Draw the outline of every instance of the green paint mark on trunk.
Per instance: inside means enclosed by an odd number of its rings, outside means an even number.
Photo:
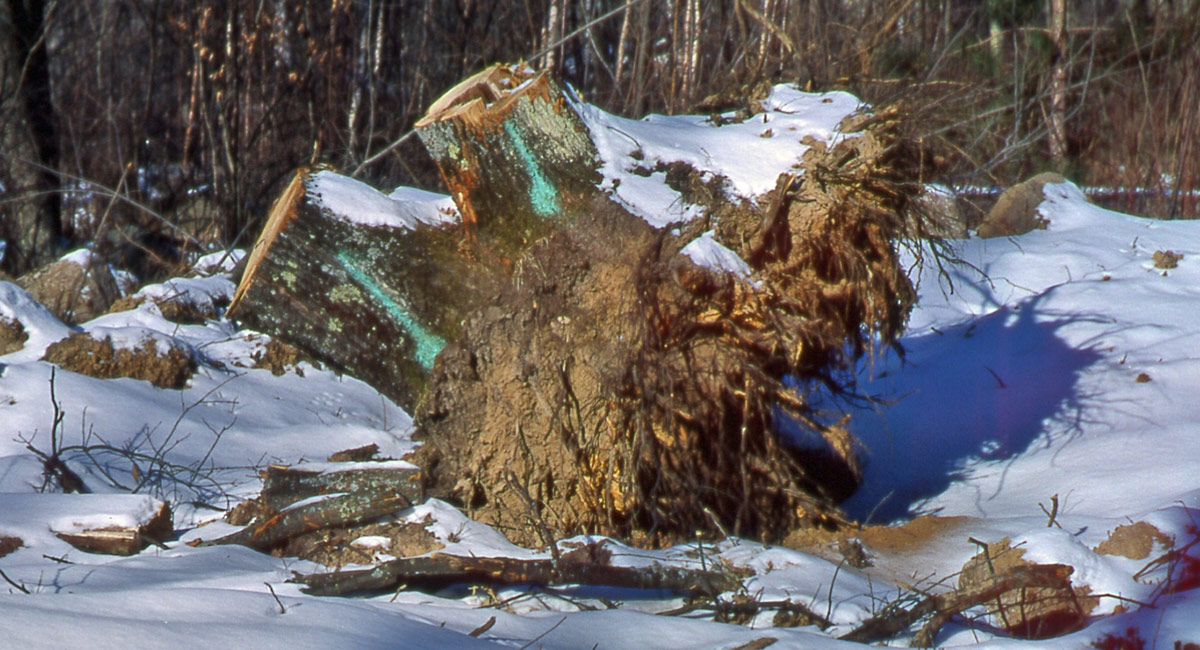
[[[504,130],[511,140],[526,169],[531,181],[530,196],[530,204],[540,216],[547,217],[561,212],[556,189],[545,177],[538,163],[511,122],[505,121]]]
[[[336,254],[336,259],[347,273],[372,296],[413,339],[416,359],[426,370],[431,369],[437,354],[447,345],[444,340],[421,325],[403,304],[401,299],[397,299],[363,271],[360,262],[348,253],[343,251]]]

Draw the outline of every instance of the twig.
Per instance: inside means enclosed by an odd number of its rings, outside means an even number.
[[[1059,511],[1059,499],[1058,494],[1054,494],[1051,499],[1052,506],[1050,511],[1048,511],[1043,504],[1039,502],[1039,507],[1048,517],[1047,528],[1057,526],[1061,529],[1061,525],[1055,520]]]
[[[286,614],[286,609],[274,590],[272,586],[269,582],[264,582],[264,583],[279,606],[281,615]]]
[[[11,579],[3,570],[0,570],[0,575],[6,582],[25,594],[30,594],[30,592],[27,588]]]
[[[566,616],[563,616],[557,623],[536,637],[532,639],[527,643],[519,648],[518,650],[525,650],[546,636],[558,627],[566,620]]]
[[[487,621],[470,632],[467,636],[474,637],[478,637],[490,630],[496,623],[496,616],[491,616]]]

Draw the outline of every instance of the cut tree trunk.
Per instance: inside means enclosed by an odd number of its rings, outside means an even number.
[[[588,130],[563,89],[547,74],[495,65],[461,82],[431,106],[425,117],[416,124],[416,132],[433,158],[461,213],[468,238],[477,238],[481,247],[511,265],[531,243],[577,217],[599,193],[598,156]]]
[[[272,208],[265,229],[253,248],[228,314],[255,329],[287,341],[337,369],[365,380],[406,409],[411,409],[422,392],[428,372],[443,346],[456,338],[462,317],[475,307],[478,297],[495,291],[497,274],[480,262],[460,254],[460,238],[447,216],[442,224],[405,213],[406,209],[421,215],[417,208],[386,196],[362,184],[331,172],[301,169]],[[371,206],[371,214],[348,213],[345,206]]]
[[[436,102],[416,130],[440,168],[463,220],[377,219],[370,213],[382,202],[397,202],[356,181],[325,171],[300,170],[276,203],[253,250],[228,313],[249,326],[289,342],[318,359],[368,382],[410,411],[422,393],[435,357],[447,343],[457,339],[463,318],[497,292],[511,272],[514,262],[530,244],[576,217],[598,194],[598,159],[588,131],[560,86],[544,74],[533,76],[497,65],[464,81]],[[334,203],[322,194],[333,193],[348,200]],[[404,206],[387,206],[404,214]]]
[[[381,225],[370,218],[376,199],[330,202],[353,181],[326,172],[299,175],[274,209],[249,261],[230,312],[369,382],[413,413],[421,446],[412,457],[428,495],[453,502],[520,545],[548,545],[565,536],[596,533],[655,547],[725,533],[771,541],[801,526],[835,526],[843,521],[835,505],[853,491],[859,479],[856,446],[843,421],[810,405],[809,391],[854,389],[841,381],[872,345],[894,343],[916,298],[894,244],[925,230],[911,208],[921,191],[916,146],[901,137],[896,109],[850,118],[838,129],[857,136],[812,146],[803,156],[803,173],[785,172],[773,192],[749,202],[715,191],[723,182],[679,161],[666,166],[668,181],[706,199],[702,215],[677,228],[652,226],[599,189],[598,152],[570,97],[549,77],[497,66],[466,80],[436,103],[415,128],[442,172],[462,220]],[[745,272],[699,265],[684,251],[706,239],[741,259]],[[782,430],[790,429],[805,448],[793,446]]]

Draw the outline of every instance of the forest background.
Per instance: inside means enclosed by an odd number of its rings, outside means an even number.
[[[325,164],[387,190],[400,184],[439,189],[439,175],[410,129],[434,100],[461,79],[498,60],[554,70],[590,102],[628,117],[654,112],[715,114],[745,106],[770,82],[793,82],[810,91],[848,90],[874,106],[899,103],[910,118],[910,135],[922,142],[924,178],[961,191],[971,221],[992,190],[1041,171],[1058,170],[1120,210],[1167,219],[1200,217],[1200,2],[1193,0],[367,0],[3,0],[0,14],[0,272],[15,277],[83,244],[144,280],[164,277],[203,251],[251,244],[272,201],[297,165]]]

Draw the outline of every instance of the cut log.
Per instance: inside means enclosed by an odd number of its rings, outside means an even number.
[[[217,539],[195,542],[195,546],[206,546],[232,544],[244,545],[257,550],[265,551],[303,533],[327,528],[344,527],[395,512],[414,504],[407,496],[395,495],[343,494],[296,505],[236,532]]]
[[[435,102],[415,129],[437,165],[461,213],[468,236],[475,238],[493,255],[514,262],[528,245],[587,209],[599,192],[598,155],[587,128],[564,91],[547,73],[496,64],[460,83]]]
[[[585,552],[580,560],[566,554],[559,560],[525,560],[503,557],[463,557],[441,554],[388,561],[369,569],[297,576],[296,581],[305,585],[304,592],[321,596],[337,596],[361,592],[375,592],[393,589],[397,587],[434,590],[457,584],[478,585],[580,585],[675,591],[690,594],[714,595],[740,588],[742,576],[732,571],[691,570],[659,565],[639,568],[612,566],[603,552],[591,559]]]
[[[336,468],[337,463],[326,463],[308,467],[291,468],[276,466],[269,467],[263,476],[264,484],[260,497],[262,504],[274,511],[282,510],[292,504],[307,498],[328,494],[349,493],[402,496],[415,503],[421,500],[420,472],[416,467],[396,468],[394,464],[372,463],[354,463],[350,468]]]
[[[336,368],[368,382],[405,408],[411,408],[419,397],[434,359],[446,342],[456,339],[462,317],[477,304],[478,297],[495,291],[495,274],[483,264],[459,253],[461,237],[453,226],[452,206],[429,193],[413,198],[394,198],[334,172],[301,169],[273,207],[264,230],[253,249],[228,314],[251,327],[280,338]]]
[[[173,531],[172,513],[168,503],[159,502],[156,510],[147,518],[143,518],[135,524],[117,523],[110,525],[89,525],[69,526],[62,530],[54,530],[56,536],[79,550],[91,553],[126,556],[135,555],[151,543],[160,543],[170,537]],[[84,520],[98,520],[105,517],[104,513],[99,512],[84,516]],[[112,515],[113,519],[127,519],[123,512],[122,515]]]
[[[463,220],[458,222],[448,201],[438,205],[427,192],[417,200],[385,196],[363,184],[328,171],[300,170],[273,207],[227,313],[254,328],[284,340],[338,369],[370,383],[410,411],[421,394],[435,357],[446,344],[457,339],[463,318],[499,290],[525,248],[586,208],[598,192],[598,158],[587,130],[561,87],[545,74],[530,77],[496,65],[460,84],[435,103],[416,130],[439,166]]]

